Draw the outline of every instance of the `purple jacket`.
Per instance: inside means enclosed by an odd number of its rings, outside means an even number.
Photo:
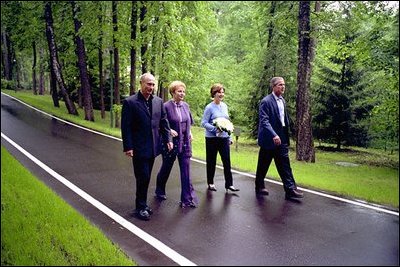
[[[181,129],[180,119],[177,113],[176,108],[176,103],[172,100],[168,100],[170,101],[165,102],[164,105],[169,123],[171,129],[175,130],[178,134],[178,136],[173,138],[174,147],[175,153],[183,153],[182,156],[190,157],[192,156],[192,152],[190,138],[190,128],[194,123],[190,110],[189,105],[185,102],[181,102],[182,107],[181,108],[181,112],[186,114],[182,116],[188,118],[186,125],[186,129]],[[182,134],[185,132],[187,134]]]

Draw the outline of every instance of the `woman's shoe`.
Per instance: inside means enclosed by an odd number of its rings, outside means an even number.
[[[216,186],[213,184],[209,184],[208,186],[208,190],[213,191],[217,191]]]
[[[229,190],[233,192],[240,191],[240,189],[236,188],[233,186],[228,186],[230,187],[226,188],[226,192],[230,191]]]
[[[183,208],[189,207],[191,208],[195,208],[198,206],[194,203],[192,202],[190,202],[186,204],[185,204],[181,202],[180,203],[180,207]]]

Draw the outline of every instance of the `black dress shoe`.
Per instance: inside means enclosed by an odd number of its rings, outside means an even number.
[[[149,210],[143,209],[142,210],[136,211],[136,217],[142,220],[146,221],[150,220],[150,215],[148,211]]]
[[[295,189],[294,189],[292,190],[291,190],[287,192],[286,191],[285,197],[286,199],[297,198],[303,198],[303,193],[300,192]]]
[[[153,214],[153,210],[149,207],[148,206],[144,209],[151,215]]]
[[[259,195],[269,195],[269,193],[267,189],[263,188],[262,189],[256,190],[256,194]]]
[[[240,191],[240,189],[236,188],[233,186],[228,186],[230,187],[226,188],[226,192],[231,191],[233,192]]]
[[[166,200],[167,199],[166,195],[157,195],[159,194],[155,195],[155,198],[159,200]]]

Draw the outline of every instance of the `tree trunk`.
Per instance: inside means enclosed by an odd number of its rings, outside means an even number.
[[[71,100],[66,87],[63,77],[60,64],[59,64],[57,48],[55,40],[53,24],[53,19],[52,15],[51,2],[45,1],[45,11],[46,29],[46,33],[49,49],[52,70],[59,87],[68,112],[69,114],[78,115],[77,109],[74,104]]]
[[[17,61],[15,53],[14,54],[14,62],[13,67],[15,67],[15,71],[16,83],[16,88],[14,89],[21,88],[20,79],[20,66],[19,61]]]
[[[44,95],[45,88],[44,81],[44,51],[42,46],[39,50],[39,57],[40,55],[39,64],[39,95]]]
[[[130,95],[131,95],[135,94],[136,88],[136,40],[137,18],[137,8],[138,4],[137,1],[132,1],[131,14],[131,48],[130,53],[131,59],[130,66],[131,64],[130,75]]]
[[[120,104],[119,83],[119,50],[118,50],[116,37],[118,30],[117,9],[117,1],[112,1],[112,8],[113,16],[112,14],[113,26],[113,35],[114,57],[114,103],[118,105]],[[120,126],[119,118],[119,114],[115,112],[115,127],[119,128]]]
[[[52,65],[52,61],[50,58],[50,76],[49,74],[50,82],[50,91],[52,98],[54,107],[60,107],[59,103],[58,94],[57,85],[57,81],[56,81]]]
[[[4,62],[4,76],[6,80],[11,81],[12,79],[12,63],[11,48],[10,50],[11,44],[10,39],[6,31],[5,30],[3,31],[2,29],[2,34],[3,48],[4,54],[3,58]]]
[[[103,44],[103,32],[102,27],[103,23],[102,14],[102,5],[100,2],[99,7],[99,16],[98,14],[99,29],[100,33],[99,34],[98,55],[99,65],[99,84],[100,96],[100,100],[101,118],[105,120],[105,113],[104,92],[104,86],[103,65],[103,52],[102,48]]]
[[[32,41],[33,58],[32,73],[32,87],[34,95],[37,95],[37,84],[36,71],[37,59],[36,46],[36,42],[34,41]]]
[[[296,159],[300,161],[315,162],[315,154],[311,123],[310,100],[310,96],[309,92],[311,72],[311,64],[310,59],[311,55],[310,36],[310,1],[299,1],[299,15],[298,19],[299,23],[298,36],[299,40],[298,55],[298,72],[297,79],[296,108]]]
[[[92,100],[90,83],[89,82],[89,78],[87,70],[86,57],[85,47],[83,39],[79,35],[79,31],[81,27],[81,22],[77,19],[77,14],[79,11],[79,7],[75,5],[75,1],[71,1],[73,12],[75,31],[76,52],[78,59],[78,66],[80,74],[81,88],[83,99],[83,106],[85,114],[85,120],[94,121],[93,105]]]
[[[141,64],[142,74],[146,73],[148,69],[147,62],[146,58],[145,57],[147,49],[147,43],[144,37],[146,33],[145,34],[147,27],[144,21],[147,11],[145,1],[141,1],[140,18],[140,24],[141,44]]]

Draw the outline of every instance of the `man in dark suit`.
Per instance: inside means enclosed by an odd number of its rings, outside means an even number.
[[[282,96],[285,90],[285,83],[283,77],[275,77],[270,80],[270,86],[272,89],[272,93],[263,98],[260,104],[259,111],[258,144],[260,146],[255,183],[255,190],[257,195],[268,195],[269,193],[265,187],[264,180],[269,168],[270,164],[273,158],[284,188],[286,199],[297,198],[302,198],[303,194],[297,190],[297,187],[295,182],[290,164],[289,155],[289,120],[285,102]]]
[[[152,211],[147,204],[147,193],[155,157],[161,153],[160,140],[160,134],[163,142],[166,142],[169,150],[173,148],[172,138],[170,134],[170,128],[162,99],[153,95],[155,84],[155,79],[153,75],[149,73],[145,73],[140,78],[140,84],[141,88],[139,92],[129,97],[123,102],[121,124],[121,130],[123,142],[123,150],[127,156],[132,157],[133,167],[136,180],[136,206],[135,215],[140,219],[149,221]]]

